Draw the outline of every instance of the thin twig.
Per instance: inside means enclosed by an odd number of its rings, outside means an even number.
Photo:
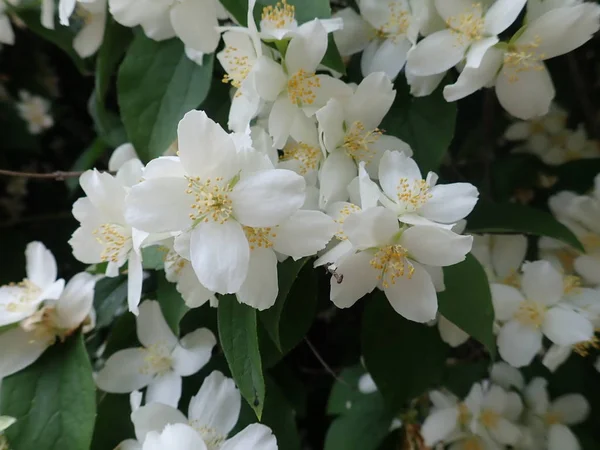
[[[328,364],[322,357],[312,343],[305,336],[304,340],[312,352],[321,364],[326,371],[337,381],[351,388],[350,384],[336,374],[336,373]]]
[[[63,181],[67,178],[72,178],[81,176],[85,172],[81,171],[57,171],[49,173],[41,173],[25,172],[8,170],[0,169],[0,175],[15,177],[19,177],[39,179],[47,179],[57,181]]]
[[[595,139],[600,139],[600,134],[598,130],[594,107],[590,98],[590,91],[579,69],[579,66],[575,54],[571,53],[567,55],[567,60],[571,77],[574,85],[576,94],[581,106],[584,116],[587,131],[590,136]]]

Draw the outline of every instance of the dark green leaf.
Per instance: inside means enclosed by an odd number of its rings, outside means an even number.
[[[600,173],[600,158],[594,159],[585,159],[568,162],[556,167],[556,174],[558,177],[558,181],[553,187],[553,191],[570,190],[583,194],[588,192],[593,186],[595,177]]]
[[[337,381],[334,383],[327,405],[327,413],[331,415],[341,415],[346,414],[352,410],[352,406],[357,402],[368,396],[360,392],[358,388],[360,377],[367,373],[363,366],[358,365],[353,367],[347,368],[342,371],[339,377],[343,382]]]
[[[423,393],[440,382],[448,349],[447,345],[441,340],[436,328],[406,320],[393,310],[383,293],[379,292],[370,299],[363,316],[362,333],[362,351],[367,369],[372,376],[386,401],[391,405],[393,411],[401,411],[407,401]]]
[[[494,314],[488,278],[482,266],[470,253],[465,260],[458,264],[444,268],[444,278],[446,289],[442,292],[438,293],[439,311],[442,315],[485,346],[493,358],[495,354],[495,336],[493,332]]]
[[[445,370],[444,379],[442,385],[460,398],[465,398],[469,392],[474,383],[479,382],[489,375],[490,360],[482,360],[482,361],[472,362],[458,362]]]
[[[89,112],[94,122],[94,126],[99,137],[108,145],[114,148],[128,141],[127,135],[123,124],[118,116],[114,113],[109,111],[105,108],[104,104],[97,100],[95,93],[90,98],[88,105]]]
[[[261,419],[265,398],[265,382],[263,377],[261,360],[258,341],[256,310],[246,305],[239,303],[234,296],[229,295],[220,298],[218,310],[218,325],[220,341],[233,377],[242,395],[254,410],[258,418]]]
[[[179,324],[182,318],[188,310],[182,297],[176,289],[176,285],[167,281],[163,273],[157,274],[158,278],[157,300],[159,303],[163,314],[167,323],[176,336],[179,336]]]
[[[124,27],[118,23],[109,15],[107,19],[106,27],[102,44],[98,52],[96,63],[95,92],[98,100],[103,103],[110,84],[111,77],[115,72],[118,65],[133,37],[131,29]]]
[[[72,171],[84,171],[93,167],[98,159],[102,156],[106,149],[104,143],[101,139],[97,138],[90,146],[81,153],[71,168]],[[66,184],[68,189],[71,193],[75,192],[79,185],[79,177],[71,177],[66,180]]]
[[[90,362],[81,335],[78,334],[69,338],[65,343],[52,346],[33,364],[20,372],[3,380],[0,402],[1,413],[17,418],[17,422],[5,431],[11,448],[22,450],[89,450],[91,442],[96,412],[95,389]]]
[[[115,316],[124,308],[127,297],[127,276],[119,276],[113,278],[107,277],[100,280],[95,284],[94,301],[94,308],[96,312],[96,326],[100,328],[110,325],[113,321]]]
[[[397,94],[393,105],[380,127],[388,134],[394,135],[410,145],[414,153],[414,157],[424,175],[429,171],[437,171],[453,138],[456,118],[456,105],[445,101],[442,94],[442,86],[430,95],[425,97],[415,97],[411,96],[404,77],[399,77],[395,84]]]
[[[146,37],[143,33],[138,33],[128,51],[118,73],[117,89],[122,118],[130,140],[141,158],[145,161],[163,154],[175,139],[178,123],[187,112],[199,106],[207,96],[211,84],[213,67],[213,55],[206,55],[202,66],[197,65],[186,57],[183,44],[177,39],[157,42]]]
[[[137,336],[135,316],[127,311],[115,321],[107,341],[103,357],[106,358],[118,351],[126,348],[139,347],[140,345]]]
[[[125,394],[120,395],[103,393],[98,404],[98,413],[95,424],[91,450],[102,450],[113,449],[123,440],[134,437],[134,430],[130,415],[131,411],[130,407],[129,396]]]
[[[550,214],[527,206],[510,203],[496,204],[480,199],[473,212],[468,216],[467,231],[475,233],[520,233],[554,238],[583,251],[583,246],[572,232],[565,226],[559,222]]]

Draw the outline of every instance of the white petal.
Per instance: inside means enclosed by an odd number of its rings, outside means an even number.
[[[353,254],[348,254],[341,258],[337,266],[336,272],[341,278],[332,277],[330,282],[331,286],[330,298],[335,305],[340,308],[347,308],[351,306],[362,297],[373,290],[376,286],[378,282],[377,276],[380,274],[371,266],[370,262],[373,256],[368,252],[361,252]]]
[[[287,219],[299,209],[304,204],[306,183],[303,177],[289,170],[281,169],[275,169],[258,172],[242,178],[236,185],[230,196],[233,208],[233,212],[237,220],[244,225],[252,227],[270,227],[278,224]]]
[[[407,81],[410,86],[410,94],[416,97],[422,97],[427,96],[434,92],[436,88],[440,85],[446,74],[446,72],[442,72],[438,74],[427,76],[418,76],[405,69],[405,73]]]
[[[348,101],[346,105],[346,123],[351,124],[357,121],[362,122],[367,130],[375,129],[381,122],[389,110],[394,101],[396,94],[389,76],[381,72],[377,72],[367,76],[361,81],[354,94]]]
[[[528,299],[537,302],[548,305],[552,305],[558,302],[561,298],[563,294],[563,277],[548,261],[536,261],[523,264],[522,289]]]
[[[457,347],[463,344],[469,339],[469,335],[453,323],[444,317],[440,315],[438,319],[438,327],[442,340],[448,344],[452,347]]]
[[[334,13],[332,17],[342,18],[344,23],[343,29],[334,32],[334,38],[339,51],[342,56],[348,56],[362,51],[368,44],[372,36],[372,28],[352,7],[347,7]]]
[[[269,308],[274,304],[278,294],[277,259],[274,250],[267,248],[253,248],[250,253],[248,274],[244,282],[237,293],[237,297],[240,302],[262,311]]]
[[[153,375],[147,373],[143,369],[146,364],[146,353],[140,348],[131,348],[116,352],[108,358],[105,365],[98,373],[95,379],[97,386],[102,390],[106,392],[117,393],[129,393],[147,386],[153,380]]]
[[[253,77],[254,87],[260,97],[267,101],[272,102],[276,100],[281,92],[285,87],[287,83],[287,77],[280,64],[265,56],[258,59],[255,63],[253,69],[256,73],[256,77]]]
[[[59,0],[59,17],[61,25],[69,25],[69,18],[73,13],[75,9],[76,4],[76,0]]]
[[[308,73],[314,73],[317,67],[323,58],[327,49],[327,33],[320,21],[315,20],[305,24],[291,40],[288,46],[286,53],[285,61],[289,74],[293,74],[300,70],[303,70]]]
[[[326,209],[329,204],[340,201],[344,201],[348,199],[348,193],[347,188],[350,183],[357,175],[357,168],[355,163],[351,157],[344,151],[338,150],[329,155],[323,164],[319,173],[320,187],[320,205],[322,209]]]
[[[175,156],[161,156],[150,161],[145,167],[143,173],[143,178],[147,180],[153,178],[162,178],[164,177],[181,178],[185,177],[186,173],[179,157]]]
[[[160,432],[164,429],[166,425],[180,423],[187,423],[187,418],[179,411],[173,407],[160,403],[149,403],[132,412],[131,417],[135,430],[136,437],[138,441],[143,442],[147,434],[152,431]]]
[[[510,320],[518,309],[520,305],[525,299],[519,290],[511,286],[503,284],[491,283],[490,287],[496,320],[503,321]]]
[[[216,1],[209,1],[186,0],[177,2],[171,7],[170,12],[171,23],[179,39],[187,46],[205,53],[211,53],[215,51],[220,39],[220,35],[216,29],[218,25],[216,10]]]
[[[249,245],[241,225],[237,222],[231,219],[224,223],[213,222],[201,223],[192,231],[191,238],[190,256],[193,268],[200,282],[211,291],[224,294],[237,292],[244,281],[248,272],[249,256]]]
[[[208,450],[200,435],[191,427],[185,424],[174,424],[172,425],[167,425],[160,434],[154,431],[148,433],[147,437],[143,445],[142,450]]]
[[[106,222],[123,223],[123,210],[126,194],[125,187],[120,183],[111,174],[104,172],[99,172],[95,169],[84,172],[80,177],[79,181],[82,188],[91,202],[105,217]]]
[[[491,36],[493,37],[484,38],[473,43],[470,47],[466,54],[466,68],[479,68],[482,63],[483,58],[492,47],[500,41],[496,36]]]
[[[343,225],[343,231],[354,246],[360,249],[365,249],[390,244],[393,238],[399,231],[399,226],[397,218],[393,212],[383,207],[375,207],[365,210],[356,212],[347,217]]]
[[[157,344],[164,345],[171,351],[177,344],[177,339],[168,325],[161,310],[160,305],[157,301],[149,300],[145,300],[139,307],[139,314],[136,319],[136,328],[139,341],[147,348]]]
[[[122,144],[113,151],[109,159],[108,166],[109,171],[114,172],[118,171],[127,161],[138,158],[137,154],[135,151],[135,149],[131,143],[127,142],[127,143]]]
[[[600,258],[596,255],[581,255],[575,259],[574,264],[575,271],[579,274],[588,282],[595,285],[600,285]]]
[[[402,152],[392,151],[394,152],[386,151],[382,157],[379,166],[379,180],[383,190],[389,198],[398,203],[398,183],[401,178],[407,178],[410,184],[413,180],[418,180],[422,179],[421,173],[415,161]]]
[[[16,327],[0,333],[0,347],[2,350],[2,354],[0,358],[0,379],[13,374],[25,368],[35,362],[49,346],[45,340],[36,339],[34,335],[25,331],[21,327]]]
[[[566,394],[555,399],[550,406],[549,412],[557,414],[560,418],[560,422],[566,425],[575,425],[584,421],[588,416],[590,412],[590,405],[584,396],[580,394]]]
[[[470,42],[466,39],[458,39],[457,33],[450,29],[446,29],[434,33],[428,36],[417,44],[415,48],[409,52],[405,70],[416,76],[428,76],[438,74],[444,72],[459,63],[463,58],[466,50]]]
[[[318,211],[300,210],[276,228],[276,236],[273,240],[274,248],[277,252],[286,255],[291,256],[295,259],[316,254],[318,251],[323,249],[331,239],[337,230],[337,225],[334,220],[322,212]]]
[[[394,38],[385,40],[378,46],[369,62],[368,67],[363,66],[362,73],[367,75],[379,72],[385,73],[390,79],[395,79],[404,66],[409,51],[413,45],[405,36],[399,36]]]
[[[525,399],[528,406],[535,414],[542,415],[547,413],[549,406],[549,395],[547,389],[548,380],[540,377],[536,377],[527,385],[524,394]]]
[[[473,13],[475,18],[480,17],[481,13],[480,13],[479,9],[473,7],[473,4],[468,0],[434,0],[435,8],[441,17],[445,21],[455,16],[467,13]]]
[[[501,416],[498,420],[497,424],[489,429],[490,433],[494,440],[500,443],[511,446],[515,446],[521,437],[521,432],[517,426],[508,420]]]
[[[148,232],[157,233],[182,231],[189,227],[192,222],[189,215],[192,211],[191,207],[194,202],[194,197],[185,193],[188,189],[188,181],[184,178],[167,177],[169,178],[155,178],[146,180],[132,188],[126,200],[125,216],[127,223],[138,229]]]
[[[548,450],[580,450],[581,448],[577,439],[570,429],[566,426],[561,424],[555,424],[550,426],[548,433]]]
[[[213,371],[210,375],[205,378],[197,394],[191,398],[188,411],[189,420],[202,429],[214,430],[218,434],[226,437],[237,423],[241,408],[241,396],[233,380],[224,376],[221,372]],[[208,440],[213,436],[207,436],[203,435],[204,440]]]
[[[57,266],[56,261],[52,253],[40,242],[35,241],[28,244],[25,251],[26,263],[26,268],[27,278],[36,285],[41,288],[44,289],[56,281],[57,273]]]
[[[491,253],[491,261],[496,274],[500,279],[504,279],[512,274],[517,273],[525,257],[527,249],[527,238],[522,235],[495,235],[493,241],[493,247]]]
[[[417,225],[409,228],[402,233],[399,242],[409,253],[411,257],[423,264],[435,266],[447,266],[459,263],[465,259],[466,255],[471,249],[473,237],[459,235],[449,230],[433,226],[419,226]]]
[[[97,277],[85,272],[81,272],[72,277],[65,287],[64,291],[56,304],[57,324],[62,328],[69,330],[77,328],[85,319],[89,315],[93,305],[94,293],[94,287]]]
[[[134,314],[137,315],[139,310],[138,306],[140,302],[144,275],[143,274],[143,267],[140,253],[134,251],[129,252],[128,267],[128,283],[127,287],[128,291],[127,298],[129,310]]]
[[[457,408],[451,407],[432,412],[425,420],[420,431],[426,446],[432,446],[438,442],[443,441],[453,433],[458,426],[459,413]]]
[[[490,377],[492,381],[507,390],[514,388],[520,391],[524,388],[525,381],[523,376],[519,370],[504,362],[501,361],[494,364],[490,372]]]
[[[529,364],[533,359],[542,346],[542,334],[538,329],[525,326],[514,320],[510,320],[501,329],[498,336],[498,350],[503,359],[515,367],[521,367]]]
[[[238,433],[232,438],[225,441],[220,450],[247,450],[251,449],[270,450],[277,450],[278,448],[276,439],[270,428],[261,424],[251,424]]]
[[[11,25],[10,20],[6,15],[0,15],[0,43],[9,45],[13,45],[15,40],[14,32]]]
[[[431,278],[426,270],[419,263],[412,263],[414,270],[412,274],[399,277],[383,289],[391,305],[397,313],[409,320],[422,323],[435,319],[438,308],[436,292]]]
[[[146,391],[146,402],[151,403],[155,402],[164,404],[176,408],[180,399],[182,390],[182,380],[181,376],[172,371],[166,373],[161,375],[157,375],[149,384]]]
[[[527,0],[496,0],[489,9],[485,12],[484,25],[485,31],[490,34],[495,35],[499,34],[505,30],[515,21],[526,4]]]
[[[572,346],[560,346],[554,344],[546,352],[542,361],[542,364],[546,367],[552,372],[553,372],[569,358],[572,353]]]
[[[85,25],[75,37],[73,41],[73,48],[81,58],[86,58],[94,54],[99,49],[102,44],[105,30],[106,16],[103,10],[101,14],[96,14],[90,13],[91,17],[90,22]]]
[[[340,100],[336,98],[331,98],[325,105],[315,113],[319,126],[319,132],[322,133],[323,144],[328,151],[332,152],[338,148],[343,142],[345,134],[344,127],[344,106]]]
[[[173,371],[180,376],[188,376],[196,373],[207,364],[211,357],[213,348],[216,344],[216,339],[213,333],[208,328],[200,328],[184,336],[181,340],[180,344],[176,346],[172,353],[173,363]]]
[[[559,307],[550,308],[545,315],[545,318],[542,329],[544,333],[553,343],[563,346],[575,344],[575,343],[590,340],[594,334],[594,328],[591,322],[584,316],[570,309]]]
[[[509,70],[505,66],[500,73],[496,81],[496,93],[499,101],[503,108],[515,117],[525,120],[544,115],[548,112],[551,102],[555,95],[554,85],[550,76],[546,68],[542,65],[540,70],[531,69],[519,72],[513,76]]]

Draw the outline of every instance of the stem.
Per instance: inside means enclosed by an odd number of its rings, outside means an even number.
[[[67,178],[71,178],[78,177],[84,173],[83,171],[57,171],[50,173],[38,173],[26,172],[7,170],[0,169],[0,175],[15,177],[20,177],[38,179],[42,179],[58,181],[62,181]]]
[[[324,368],[334,379],[343,384],[349,387],[351,387],[348,382],[338,376],[335,371],[331,368],[323,358],[318,352],[312,343],[305,336],[304,340],[311,351]]]

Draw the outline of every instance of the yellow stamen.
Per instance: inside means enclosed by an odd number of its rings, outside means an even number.
[[[277,235],[271,227],[260,228],[256,228],[244,226],[243,228],[249,244],[250,249],[253,250],[257,248],[269,248],[273,247],[273,241],[271,241],[277,237]]]
[[[474,3],[472,6],[471,11],[460,14],[456,16],[449,17],[446,22],[448,27],[457,35],[457,39],[460,44],[464,44],[467,41],[474,41],[479,40],[482,38],[484,30],[484,21],[482,17],[482,7],[481,3]]]
[[[426,180],[420,179],[416,179],[412,181],[412,186],[408,179],[403,177],[399,180],[397,188],[397,194],[399,202],[403,203],[409,210],[417,210],[424,206],[432,196],[430,192],[430,187]]]
[[[261,17],[262,21],[267,22],[269,27],[273,28],[280,29],[289,27],[293,22],[295,17],[295,6],[287,4],[287,0],[282,0],[274,6],[270,5],[263,8]]]
[[[227,66],[226,69],[229,72],[223,76],[222,83],[229,83],[236,88],[240,88],[242,83],[247,77],[251,69],[248,55],[240,55],[238,49],[234,47],[226,47],[224,51],[224,57]]]
[[[375,154],[375,150],[371,149],[371,145],[378,141],[382,134],[381,130],[377,128],[370,130],[366,130],[364,124],[359,121],[354,121],[346,132],[343,145],[342,146],[351,157],[358,161],[364,161],[368,164]]]
[[[546,55],[538,53],[536,49],[541,45],[541,38],[536,37],[533,41],[527,44],[514,45],[510,46],[508,51],[504,55],[504,64],[503,69],[510,82],[515,82],[519,80],[518,73],[534,70],[539,71],[544,69],[543,59],[544,59]]]
[[[194,201],[191,207],[194,211],[189,216],[193,221],[200,220],[206,222],[213,221],[223,224],[231,217],[233,210],[232,201],[228,196],[233,191],[229,184],[223,183],[223,179],[219,177],[213,180],[209,178],[202,182],[199,177],[188,177],[188,188],[185,192],[194,197]]]
[[[291,76],[288,81],[288,97],[291,103],[301,107],[304,105],[312,105],[316,99],[316,95],[312,89],[319,88],[321,85],[319,77],[313,73],[308,73],[301,69]]]
[[[414,273],[414,267],[411,262],[407,259],[408,253],[401,245],[389,245],[379,249],[370,261],[370,265],[375,269],[381,271],[377,278],[382,281],[383,286],[387,288],[395,283],[398,278],[402,277],[406,274],[407,278],[411,279]]]
[[[546,311],[546,306],[540,303],[535,302],[531,300],[524,300],[520,305],[517,311],[514,315],[515,319],[522,324],[528,326],[532,326],[536,328],[540,328],[543,323]]]
[[[283,150],[283,155],[280,160],[285,161],[293,159],[299,161],[300,165],[299,172],[301,175],[305,175],[309,172],[317,169],[323,155],[320,149],[304,142],[299,142],[295,143],[291,143],[286,145]]]
[[[93,231],[93,234],[96,235],[96,241],[100,243],[103,248],[100,257],[102,262],[109,262],[118,263],[121,258],[128,250],[128,244],[131,244],[131,240],[125,231],[125,228],[117,224],[105,223]]]

